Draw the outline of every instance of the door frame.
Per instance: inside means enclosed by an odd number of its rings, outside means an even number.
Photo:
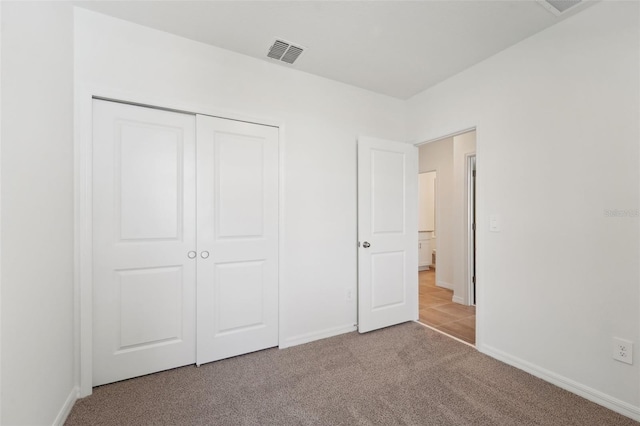
[[[476,291],[474,291],[474,284],[473,280],[476,269],[475,264],[475,247],[476,245],[474,235],[477,230],[477,222],[475,231],[473,228],[475,215],[476,199],[476,195],[474,192],[474,181],[475,177],[473,174],[476,168],[476,152],[465,154],[465,220],[466,225],[465,230],[465,254],[466,260],[465,271],[465,275],[467,283],[467,305],[474,305],[477,300],[477,275],[476,278]]]
[[[92,166],[93,100],[98,99],[163,110],[191,114],[199,114],[279,128],[278,143],[278,198],[278,272],[278,314],[279,344],[283,343],[282,333],[283,313],[281,308],[283,300],[283,277],[284,253],[283,244],[285,232],[284,215],[285,196],[284,175],[285,121],[272,118],[251,116],[232,111],[205,105],[194,105],[164,98],[150,98],[126,92],[93,87],[87,87],[76,83],[74,102],[74,299],[74,382],[77,387],[79,397],[91,396],[93,369],[92,355],[93,327],[92,296],[93,235],[92,205],[93,201],[92,187],[93,179]]]
[[[419,142],[414,142],[414,146],[418,147],[444,139],[450,138],[474,131],[476,132],[476,148],[475,152],[465,154],[465,223],[469,222],[468,184],[469,180],[467,174],[469,157],[472,156],[477,159],[479,140],[478,126],[473,126],[436,137],[431,137],[427,139],[423,139]],[[469,229],[467,225],[465,232],[465,241],[464,245],[465,255],[465,281],[470,280],[468,257],[469,253],[469,240],[470,236]],[[482,317],[478,314],[481,309],[479,309],[479,304],[476,304],[476,342],[474,346],[477,350],[481,345],[481,341]],[[465,285],[464,291],[466,294],[466,304],[471,305],[471,294],[469,285]],[[436,215],[436,254],[439,238],[437,235],[438,224]],[[477,285],[479,275],[478,271],[477,256],[476,257],[476,283]],[[476,195],[475,199],[476,207],[476,216],[477,214],[478,191],[476,186]],[[478,241],[477,222],[476,225],[476,249],[478,246]],[[436,266],[436,278],[438,269]]]

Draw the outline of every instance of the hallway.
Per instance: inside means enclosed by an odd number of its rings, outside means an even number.
[[[475,344],[475,306],[467,306],[452,302],[453,291],[436,286],[435,279],[436,274],[434,269],[419,272],[419,321],[434,328],[471,344]]]

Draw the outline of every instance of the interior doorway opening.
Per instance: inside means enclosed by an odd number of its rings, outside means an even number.
[[[420,264],[419,271],[419,321],[429,327],[470,344],[475,344],[476,338],[476,236],[475,210],[476,202],[475,180],[476,170],[476,130],[470,130],[419,145],[419,178],[418,243]]]

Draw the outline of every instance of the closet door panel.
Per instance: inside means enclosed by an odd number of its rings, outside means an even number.
[[[218,239],[262,238],[264,231],[264,201],[265,195],[264,178],[264,141],[258,138],[242,137],[238,135],[219,132],[215,148],[214,159],[217,186],[216,199],[216,235]]]
[[[198,334],[197,364],[203,363],[271,347],[278,345],[278,129],[271,127],[204,116],[197,116],[198,142],[198,249],[200,256],[198,267]]]
[[[196,261],[188,258],[188,252],[196,247],[195,214],[195,116],[105,101],[94,100],[93,168],[93,384],[98,385],[138,376],[195,362],[195,297]]]
[[[93,382],[95,386],[193,363],[199,364],[275,346],[278,342],[278,128],[203,116],[196,116],[106,101],[95,100],[94,105],[93,163]]]

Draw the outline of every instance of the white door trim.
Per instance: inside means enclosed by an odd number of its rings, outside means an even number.
[[[465,255],[466,259],[465,270],[465,276],[467,284],[466,305],[474,305],[474,296],[477,300],[477,295],[474,294],[473,285],[474,256],[473,223],[473,219],[474,211],[473,206],[475,202],[473,191],[473,170],[475,166],[476,153],[475,152],[465,154],[465,235]]]
[[[419,139],[421,141],[413,142],[414,146],[419,147],[426,144],[433,142],[439,141],[443,139],[447,139],[467,133],[474,131],[476,131],[476,126],[472,126],[474,127],[469,127],[462,130],[453,132],[440,136],[434,138],[426,139]]]
[[[278,265],[279,271],[283,270],[284,260],[283,242],[285,233],[284,216],[284,154],[285,126],[283,122],[272,118],[261,118],[227,110],[201,105],[190,105],[161,98],[147,98],[129,93],[101,88],[88,87],[76,82],[75,88],[74,117],[74,348],[75,382],[79,387],[79,398],[92,394],[92,335],[92,266],[93,262],[92,247],[92,205],[93,201],[92,186],[92,149],[93,115],[92,102],[94,98],[193,114],[200,114],[270,126],[279,128],[279,200]],[[283,305],[283,275],[281,271],[278,275],[279,299],[279,306]],[[282,329],[283,312],[279,308],[279,341],[283,342]]]

